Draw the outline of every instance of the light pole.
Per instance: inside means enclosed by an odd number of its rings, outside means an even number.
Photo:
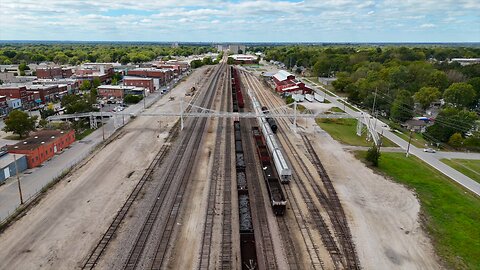
[[[19,175],[17,163],[16,159],[16,155],[14,154],[13,153],[15,167],[16,171],[17,180],[19,192],[20,200],[20,204],[22,205],[24,204],[22,192],[20,180]]]

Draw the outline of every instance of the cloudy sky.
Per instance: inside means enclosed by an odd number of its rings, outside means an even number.
[[[92,41],[178,41],[209,42],[213,41],[292,42],[459,42],[480,41],[480,0],[388,0],[370,1],[348,0],[306,0],[302,1],[288,0],[277,1],[273,0],[250,1],[238,0],[225,1],[219,0],[198,1],[194,0],[139,0],[133,1],[123,0],[0,0],[0,40],[69,40]]]

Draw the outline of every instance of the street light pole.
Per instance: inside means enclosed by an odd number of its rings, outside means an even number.
[[[13,153],[15,167],[16,171],[17,180],[19,192],[21,206],[22,205],[24,204],[22,192],[20,180],[19,175],[17,163],[16,159],[16,155],[14,154]]]
[[[143,99],[144,103],[143,101],[144,105],[144,109],[146,109],[146,93],[145,89],[146,91],[145,87],[144,89],[143,93],[144,91],[143,95],[144,95]]]
[[[103,114],[102,107],[100,110],[101,114],[102,130],[102,137],[104,141],[105,139],[105,130],[104,125]]]

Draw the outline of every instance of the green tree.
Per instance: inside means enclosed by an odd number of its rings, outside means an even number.
[[[451,104],[457,108],[467,107],[472,104],[475,100],[476,94],[473,86],[467,83],[453,83],[450,87],[446,89],[443,95],[444,101]]]
[[[101,85],[101,82],[99,78],[97,77],[93,79],[92,84],[93,84],[93,88],[96,88]]]
[[[455,108],[452,107],[441,110],[436,118],[434,124],[431,126],[427,127],[425,134],[427,139],[431,140],[432,138],[436,141],[447,142],[453,134],[458,132],[463,136],[474,128],[475,122],[478,118],[476,113],[463,109],[462,110]]]
[[[381,155],[381,154],[378,148],[374,145],[367,151],[366,160],[369,161],[373,166],[377,167],[378,165],[379,159]]]
[[[125,95],[124,100],[125,103],[130,104],[135,104],[139,102],[143,97],[140,95],[135,95],[127,94],[129,95]]]
[[[448,144],[452,146],[452,147],[459,148],[462,146],[463,138],[461,134],[462,133],[455,132],[449,139]]]
[[[413,117],[413,113],[412,109],[414,105],[414,101],[409,92],[405,90],[401,90],[397,95],[397,96],[392,104],[391,110],[390,113],[390,117],[395,121],[400,122],[404,122],[407,120],[411,119]]]
[[[5,127],[2,129],[7,132],[12,132],[19,135],[21,139],[22,138],[28,135],[30,131],[34,131],[36,122],[37,116],[29,117],[27,113],[17,110],[13,110],[15,111],[10,112],[5,122]]]
[[[423,109],[427,109],[431,103],[437,100],[441,97],[441,94],[438,88],[434,87],[422,87],[419,91],[414,94],[414,98],[416,102],[420,103]]]
[[[97,102],[98,92],[96,88],[93,88],[90,90],[89,99],[90,104],[95,104]]]
[[[84,80],[80,86],[80,90],[84,91],[88,90],[92,88],[91,83],[89,80]]]
[[[234,64],[234,59],[232,57],[228,57],[227,60],[227,64],[232,65]]]

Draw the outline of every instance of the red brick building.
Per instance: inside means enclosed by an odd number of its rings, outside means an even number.
[[[7,148],[9,153],[21,154],[25,154],[27,157],[28,168],[33,168],[41,165],[44,161],[48,160],[61,151],[72,144],[75,140],[75,134],[73,130],[68,131],[52,130],[45,130],[34,133],[29,138],[14,145],[8,145]]]
[[[123,80],[123,84],[126,86],[131,86],[142,87],[148,89],[151,93],[155,91],[155,88],[154,83],[152,78],[131,77],[130,77],[124,77]]]
[[[40,67],[36,69],[36,75],[38,79],[53,79],[66,78],[70,78],[73,74],[73,72],[71,68],[51,67]]]
[[[296,79],[294,75],[286,71],[282,70],[280,70],[273,76],[273,80],[275,84],[275,90],[280,93],[286,93],[305,94],[309,93],[308,94],[312,93],[312,89],[308,87],[302,82]]]
[[[31,108],[29,107],[34,105],[33,104],[34,100],[33,93],[28,92],[26,86],[3,85],[0,85],[0,94],[1,96],[5,96],[8,98],[17,98],[21,100],[24,108]]]
[[[164,84],[171,81],[173,79],[174,75],[174,71],[171,69],[166,69],[146,68],[135,68],[137,69],[128,70],[127,74],[128,76],[145,77],[153,78],[158,79],[160,84]]]

